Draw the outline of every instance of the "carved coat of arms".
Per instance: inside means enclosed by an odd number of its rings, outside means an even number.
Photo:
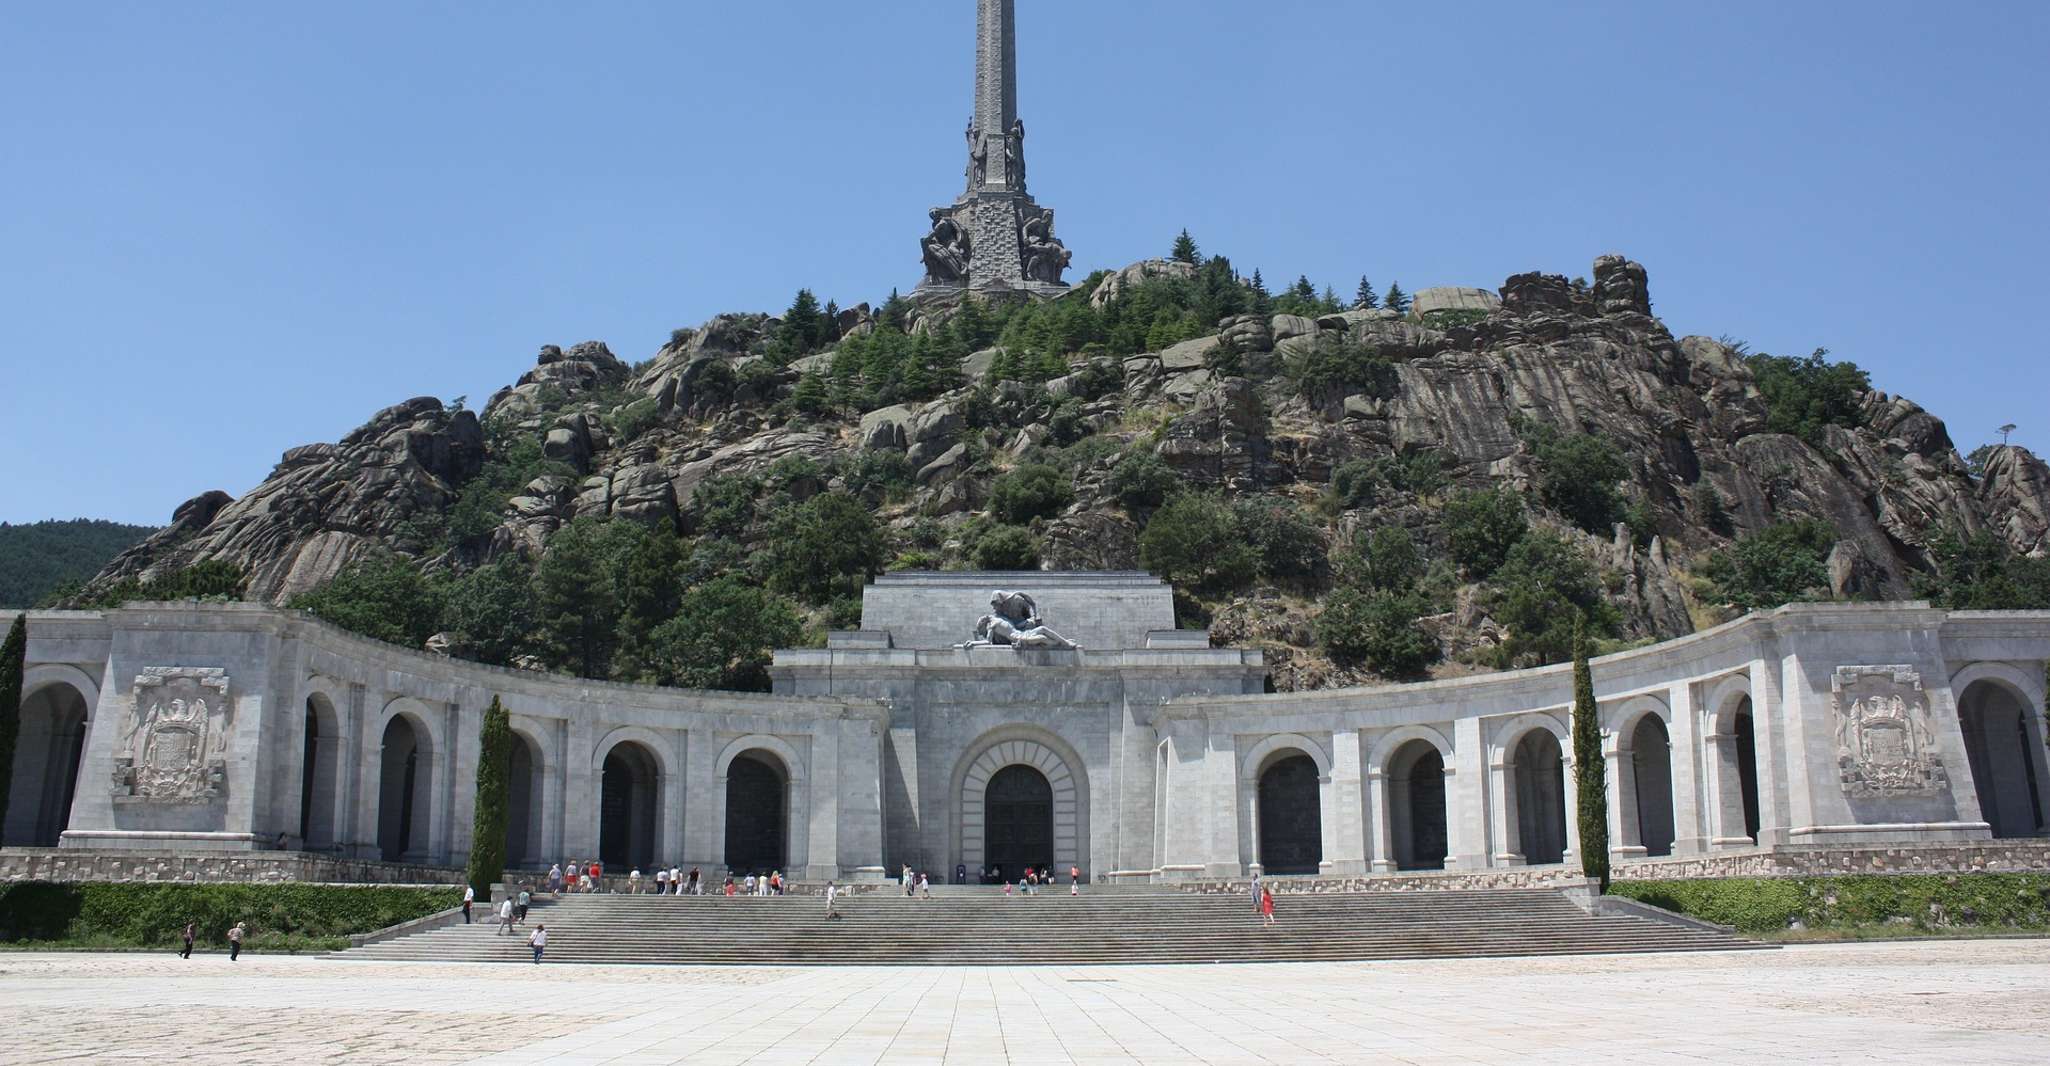
[[[135,678],[130,714],[115,762],[114,795],[161,803],[202,803],[220,797],[225,781],[227,733],[230,724],[229,679],[221,668],[147,667]]]
[[[1841,785],[1849,795],[1875,797],[1927,794],[1948,789],[1947,775],[1938,757],[1936,742],[1928,726],[1926,702],[1919,673],[1904,665],[1839,667],[1833,675],[1831,701]]]

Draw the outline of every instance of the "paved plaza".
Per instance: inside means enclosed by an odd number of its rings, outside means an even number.
[[[3,954],[0,962],[0,1064],[56,1061],[647,1064],[672,1063],[1087,1063],[1513,1062],[2041,1063],[2050,1044],[2050,940],[1801,946],[1770,953],[1247,966],[970,969],[741,969],[381,964],[253,955],[231,965],[224,956]]]

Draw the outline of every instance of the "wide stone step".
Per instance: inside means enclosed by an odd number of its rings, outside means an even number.
[[[665,965],[1014,965],[1402,959],[1445,957],[1727,950],[1761,946],[1715,931],[1627,916],[1592,916],[1555,890],[1519,890],[1278,896],[1276,928],[1264,927],[1245,896],[1129,893],[1068,896],[1056,890],[1029,897],[954,893],[924,901],[869,893],[839,901],[840,920],[828,921],[818,896],[742,897],[571,896],[538,901],[517,936],[502,935],[488,919],[430,930],[343,953],[338,958],[424,961],[527,962],[526,933],[535,922],[549,925],[552,962]]]

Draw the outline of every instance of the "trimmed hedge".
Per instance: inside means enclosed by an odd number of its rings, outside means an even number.
[[[1615,881],[1609,892],[1754,934],[1782,933],[1792,929],[1852,932],[1892,928],[1905,932],[1959,930],[2050,930],[2050,874],[1968,873],[1639,881]]]
[[[24,882],[0,885],[0,942],[26,941],[106,947],[164,947],[179,944],[184,923],[194,922],[199,943],[224,944],[226,931],[238,921],[246,923],[245,947],[252,950],[319,948],[346,944],[346,936],[373,931],[460,905],[461,887],[432,888],[295,884],[105,883]]]

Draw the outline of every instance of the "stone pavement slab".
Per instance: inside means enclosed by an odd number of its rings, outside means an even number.
[[[2050,940],[2001,940],[1798,946],[1774,953],[1626,956],[1379,963],[1053,968],[698,968],[391,964],[248,955],[231,965],[223,956],[0,954],[0,1063],[83,1061],[362,1063],[994,1063],[1582,1063],[1591,1059],[1637,1063],[2041,1063],[2050,1044]]]

